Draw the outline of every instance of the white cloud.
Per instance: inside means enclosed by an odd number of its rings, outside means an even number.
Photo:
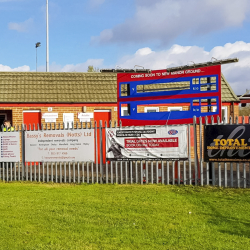
[[[230,64],[222,65],[222,72],[237,95],[238,94],[245,94],[246,89],[250,89],[250,43],[240,41],[233,44],[229,43],[222,46],[218,46],[209,51],[207,51],[200,47],[194,46],[187,46],[173,45],[169,50],[154,51],[148,47],[137,50],[134,54],[125,56],[115,63],[113,64],[123,68],[134,68],[135,65],[143,66],[144,68],[155,69],[164,69],[170,67],[178,66],[209,61],[213,58],[222,59],[238,57],[240,62]],[[103,59],[90,59],[85,62],[77,64],[68,64],[63,66],[53,63],[50,66],[50,72],[86,72],[89,65],[99,68],[106,68],[105,63]],[[25,65],[20,67],[14,68],[0,64],[0,71],[30,71],[30,67]],[[45,66],[38,67],[38,71],[45,71]]]
[[[61,70],[61,72],[69,72],[73,71],[80,72],[86,72],[89,65],[96,67],[101,67],[103,63],[103,59],[90,59],[86,61],[86,62],[74,65],[75,64],[69,64],[64,66]]]
[[[243,21],[246,20],[250,10],[250,0],[244,0],[231,1],[225,0],[155,0],[136,0],[136,12],[133,18],[127,20],[123,23],[117,25],[111,29],[107,29],[102,31],[99,36],[90,38],[93,43],[99,43],[101,44],[110,43],[143,42],[151,40],[156,40],[164,44],[170,43],[175,38],[181,34],[186,33],[197,36],[230,27],[236,27],[242,25]]]
[[[26,65],[15,68],[12,68],[8,66],[0,64],[0,71],[15,71],[19,72],[26,71],[30,71],[30,67]]]
[[[238,94],[244,94],[246,89],[250,89],[250,43],[240,42],[236,42],[232,44],[228,43],[223,46],[214,47],[211,51],[206,51],[202,48],[195,46],[184,46],[176,45],[172,46],[169,50],[153,51],[149,48],[143,48],[139,49],[136,53],[132,55],[128,55],[120,59],[117,64],[119,66],[122,68],[134,68],[135,65],[139,65],[145,68],[154,69],[163,69],[169,67],[179,66],[189,64],[210,61],[212,57],[218,59],[222,59],[238,57],[240,62],[226,65],[222,65],[222,72],[237,95]]]
[[[15,30],[19,32],[27,32],[32,28],[33,24],[33,20],[34,19],[30,18],[29,19],[23,22],[17,23],[11,22],[8,24],[8,28],[11,30]]]
[[[151,54],[153,51],[148,47],[140,49],[139,48],[136,52],[136,55],[142,56]]]

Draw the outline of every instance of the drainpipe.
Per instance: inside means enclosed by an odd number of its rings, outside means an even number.
[[[233,106],[233,123],[235,120],[235,115],[234,106],[234,102],[232,102]]]

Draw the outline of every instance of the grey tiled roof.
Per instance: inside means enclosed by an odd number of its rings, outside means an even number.
[[[236,94],[234,92],[229,84],[225,78],[223,74],[221,74],[221,86],[222,98],[222,102],[238,102],[240,101]]]

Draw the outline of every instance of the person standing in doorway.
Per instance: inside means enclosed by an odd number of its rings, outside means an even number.
[[[3,126],[4,124],[3,132],[6,132],[9,131],[7,132],[14,131],[14,129],[11,125],[11,124],[10,120],[4,120]]]

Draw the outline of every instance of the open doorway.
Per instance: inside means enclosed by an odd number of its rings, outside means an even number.
[[[10,120],[10,121],[13,126],[12,121],[12,110],[0,110],[0,128],[3,124],[4,120]]]

